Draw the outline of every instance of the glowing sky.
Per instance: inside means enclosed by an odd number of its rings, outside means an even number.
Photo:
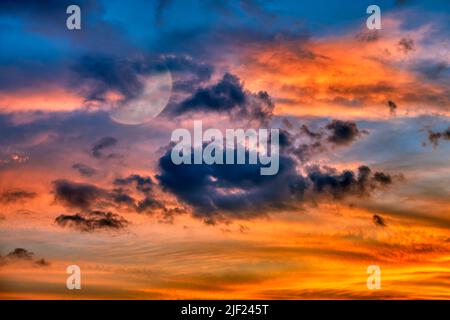
[[[0,299],[57,299],[177,299],[181,298],[306,299],[450,298],[450,5],[448,1],[379,1],[383,29],[375,31],[366,29],[366,9],[373,1],[268,1],[258,0],[226,1],[198,0],[121,1],[77,0],[82,12],[82,30],[67,30],[65,23],[69,1],[7,1],[0,2]],[[279,127],[282,137],[279,174],[261,178],[258,167],[244,165],[175,167],[169,160],[170,135],[175,128],[193,128],[193,120],[202,120],[205,128]],[[113,110],[152,98],[146,83],[160,78],[172,80],[169,104],[160,115],[145,124],[129,125],[111,119]],[[82,271],[82,291],[66,290],[66,266],[78,264]],[[367,266],[381,266],[381,290],[367,290]]]

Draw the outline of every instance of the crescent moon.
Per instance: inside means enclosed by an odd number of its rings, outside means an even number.
[[[143,80],[144,85],[142,93],[137,97],[128,101],[112,110],[110,116],[113,121],[123,124],[132,125],[139,125],[150,121],[162,112],[168,103],[172,93],[172,80],[171,73],[167,70],[146,76]]]

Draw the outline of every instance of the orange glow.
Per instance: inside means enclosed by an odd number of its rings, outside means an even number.
[[[403,53],[398,47],[399,33],[390,34],[383,33],[383,37],[376,41],[370,42],[359,41],[354,35],[349,36],[305,41],[284,41],[241,48],[234,58],[240,63],[234,65],[233,70],[251,91],[267,90],[276,102],[276,113],[280,115],[311,116],[329,116],[335,114],[349,118],[388,118],[387,101],[392,100],[398,104],[400,114],[410,116],[432,111],[446,115],[450,114],[450,101],[444,99],[447,88],[427,82],[411,71],[401,67],[414,55],[422,52]],[[436,101],[428,101],[416,93],[426,93]],[[424,37],[427,30],[420,30],[413,35],[417,38]],[[426,51],[418,47],[417,51]]]
[[[34,90],[32,89],[22,90],[12,93],[0,93],[0,103],[2,111],[29,111],[36,110],[59,111],[68,111],[78,109],[83,106],[83,99],[79,96],[69,90],[57,87],[50,90]]]

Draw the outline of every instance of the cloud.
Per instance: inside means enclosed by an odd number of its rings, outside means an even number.
[[[305,134],[307,136],[312,139],[320,139],[322,136],[323,135],[319,132],[314,132],[309,129],[306,125],[302,125],[301,128],[301,133]]]
[[[103,137],[103,138],[96,142],[93,146],[91,150],[91,154],[96,158],[101,158],[106,156],[103,155],[102,150],[108,148],[112,147],[116,145],[118,141],[116,138],[112,137]],[[108,157],[112,157],[113,155],[111,154],[109,155],[105,157]]]
[[[204,62],[200,62],[187,55],[165,55],[160,58],[162,63],[170,70],[173,81],[173,90],[190,94],[196,90],[202,83],[209,81],[214,70],[213,66]]]
[[[450,140],[450,127],[445,130],[446,131],[437,132],[430,130],[428,130],[428,139],[431,144],[435,147],[437,147],[439,143],[440,140]]]
[[[98,219],[102,212],[106,210],[123,210],[160,216],[164,222],[170,222],[174,215],[182,214],[187,211],[183,208],[171,206],[167,206],[166,202],[162,197],[158,197],[155,193],[157,186],[150,177],[145,177],[135,174],[123,178],[118,178],[113,181],[114,189],[108,189],[100,188],[92,184],[78,183],[66,180],[57,180],[53,182],[55,198],[55,200],[70,208],[78,209],[82,212],[72,215],[61,215],[57,222],[61,225],[66,223],[87,229],[97,229],[117,226],[120,227],[120,220],[114,219],[115,215],[108,213],[108,218],[111,217],[111,223],[108,227],[107,221]],[[126,188],[133,185],[132,189]]]
[[[183,112],[199,110],[220,111],[229,111],[234,108],[245,106],[246,98],[244,89],[239,79],[235,76],[227,73],[223,77],[218,83],[210,87],[198,89],[192,96],[181,103],[179,113]]]
[[[391,176],[382,172],[375,172],[373,178],[373,180],[381,185],[387,185],[391,184],[393,179],[392,178]]]
[[[55,223],[62,227],[70,227],[78,230],[84,232],[91,232],[97,230],[117,230],[124,229],[129,223],[126,219],[119,215],[111,212],[95,211],[90,211],[85,213],[79,213],[72,215],[60,215],[55,219]]]
[[[176,165],[171,161],[170,150],[158,160],[161,172],[157,177],[163,189],[176,195],[178,199],[193,207],[196,215],[210,221],[214,220],[213,216],[219,218],[221,212],[226,211],[228,216],[243,217],[260,214],[264,214],[262,209],[267,209],[271,207],[279,207],[284,205],[286,200],[296,193],[301,192],[302,178],[296,174],[294,160],[285,156],[280,156],[280,168],[278,174],[274,176],[260,176],[260,165],[208,165],[204,164],[196,165]]]
[[[33,257],[34,253],[22,248],[16,248],[16,249],[9,253],[8,253],[6,257],[9,258],[16,259],[31,260]]]
[[[160,214],[160,215],[164,221],[169,222],[172,220],[174,215],[185,213],[185,209],[176,207],[174,208],[168,208],[163,200],[160,200],[155,194],[155,189],[159,187],[157,186],[151,177],[147,177],[136,174],[132,174],[125,178],[116,178],[113,183],[115,186],[126,187],[132,185],[140,193],[144,195],[142,199],[134,201],[132,205],[134,209],[137,213],[154,214]],[[116,189],[117,191],[122,189]]]
[[[80,175],[88,177],[92,176],[97,173],[97,170],[93,168],[88,166],[81,163],[77,163],[72,165],[72,168],[78,171]]]
[[[174,91],[191,92],[205,81],[209,80],[213,71],[213,67],[203,62],[198,62],[187,55],[161,55],[157,56],[145,55],[140,54],[135,56],[132,55],[126,58],[119,58],[114,56],[104,55],[86,55],[80,58],[78,62],[72,67],[76,75],[73,80],[76,86],[80,89],[81,93],[87,102],[106,102],[110,101],[109,95],[113,92],[119,96],[117,98],[120,103],[124,103],[141,95],[143,91],[145,83],[145,78],[150,75],[170,72],[173,83],[173,87]]]
[[[130,59],[119,59],[112,56],[98,55],[87,55],[82,57],[74,67],[74,71],[79,75],[79,82],[82,86],[83,91],[83,95],[87,101],[98,101],[103,102],[107,100],[107,94],[112,91],[120,93],[126,100],[137,96],[143,91],[143,83],[139,77],[139,70],[138,61]]]
[[[36,265],[46,267],[51,265],[51,263],[47,260],[43,258],[36,260],[35,263]]]
[[[359,129],[356,123],[351,121],[333,120],[316,131],[311,130],[305,123],[296,129],[291,123],[288,130],[280,129],[280,147],[287,153],[295,157],[302,163],[309,161],[316,155],[320,154],[326,151],[331,147],[338,146],[348,146],[364,134],[368,134],[368,131]]]
[[[56,200],[60,202],[69,207],[77,208],[82,209],[88,209],[90,208],[99,201],[104,201],[110,199],[110,195],[107,191],[90,184],[75,183],[67,180],[57,180],[53,182],[55,197]]]
[[[350,195],[363,196],[367,196],[376,190],[392,184],[392,177],[382,172],[376,172],[372,175],[372,170],[366,166],[359,166],[357,174],[350,170],[345,170],[340,173],[334,168],[325,167],[321,168],[317,166],[312,166],[307,168],[308,178],[312,183],[312,187],[317,194],[328,194],[337,199]]]
[[[295,299],[302,300],[309,299],[322,300],[320,299],[329,300],[348,300],[353,299],[353,300],[396,299],[406,299],[411,296],[401,291],[387,290],[367,290],[362,291],[345,289],[323,288],[317,288],[315,289],[280,289],[264,290],[259,294],[265,299],[283,300],[284,299]]]
[[[14,250],[10,252],[5,256],[4,257],[0,255],[0,266],[10,263],[20,262],[21,261],[30,262],[36,265],[45,267],[50,265],[50,262],[46,260],[43,258],[34,260],[34,253],[26,249],[22,248],[15,248]]]
[[[331,123],[327,124],[325,128],[331,132],[327,139],[328,141],[337,145],[348,145],[359,137],[360,137],[362,133],[367,133],[364,131],[360,131],[355,122],[350,121],[333,120]]]
[[[384,117],[377,110],[390,99],[395,98],[396,103],[405,107],[409,115],[427,113],[435,111],[448,113],[449,100],[447,93],[447,71],[441,52],[445,52],[446,41],[440,37],[448,27],[438,18],[432,24],[417,22],[415,26],[407,31],[403,28],[410,20],[396,17],[390,31],[380,33],[362,32],[355,37],[354,31],[337,37],[331,35],[305,41],[300,40],[283,43],[272,42],[252,44],[236,48],[235,54],[236,62],[231,71],[238,75],[252,90],[267,89],[277,104],[277,115],[319,116],[328,117],[333,114],[345,113],[347,119],[359,119],[363,117]],[[418,63],[425,68],[433,66],[431,73],[439,75],[432,81],[417,76],[415,67]],[[299,48],[313,52],[317,58],[309,59],[298,53]],[[412,49],[417,51],[407,57],[401,52],[412,53]],[[415,34],[411,39],[406,33]],[[323,76],[325,69],[328,76]],[[439,52],[433,56],[432,52]]]
[[[373,222],[374,222],[376,226],[386,227],[387,226],[384,220],[381,216],[375,214],[374,216],[373,214]]]
[[[426,78],[426,79],[435,81],[442,80],[446,80],[450,79],[450,66],[448,62],[444,61],[438,61],[426,59],[416,64],[414,70],[418,72]]]
[[[150,192],[154,186],[154,183],[151,177],[143,177],[139,175],[135,174],[131,175],[126,178],[118,178],[114,180],[114,184],[118,186],[126,186],[134,183],[136,185],[136,189],[141,192],[146,193]]]
[[[356,35],[356,39],[359,41],[364,42],[372,42],[376,41],[380,39],[380,35],[378,31],[376,30],[370,30],[362,32],[361,32]]]
[[[387,104],[389,108],[391,115],[395,115],[396,113],[397,108],[397,104],[393,101],[392,100],[388,100]]]
[[[407,53],[410,51],[414,51],[415,49],[415,45],[413,39],[409,38],[403,38],[397,43],[399,50],[406,54]]]
[[[183,101],[174,108],[173,112],[178,115],[190,112],[224,112],[240,118],[242,117],[249,120],[256,120],[260,122],[264,122],[271,118],[274,109],[274,105],[270,97],[267,92],[261,91],[257,93],[252,93],[244,89],[243,85],[238,77],[227,72],[218,83],[207,87],[199,88],[194,94]]]
[[[18,189],[20,190],[9,190],[4,192],[0,194],[0,202],[3,203],[9,203],[20,202],[32,199],[36,197],[37,193]]]
[[[160,173],[157,178],[162,188],[176,196],[180,201],[192,207],[194,215],[208,223],[213,223],[217,220],[240,218],[244,219],[266,214],[272,211],[287,210],[300,207],[302,203],[310,201],[331,200],[342,199],[348,196],[364,197],[369,196],[376,190],[384,188],[392,183],[392,177],[382,172],[373,173],[367,166],[361,166],[356,174],[349,169],[339,173],[335,168],[312,166],[306,168],[306,175],[299,174],[297,170],[297,164],[293,156],[285,153],[280,154],[280,168],[278,174],[273,176],[260,176],[260,165],[251,165],[247,164],[211,165],[202,164],[194,165],[184,164],[176,165],[171,161],[170,149],[159,160]]]
[[[123,206],[130,208],[135,208],[135,199],[126,193],[121,189],[105,190],[107,189],[100,188],[92,184],[78,183],[61,179],[53,182],[55,200],[70,208],[76,208],[84,211],[88,211],[94,208],[99,209],[107,207],[113,207],[115,208]]]

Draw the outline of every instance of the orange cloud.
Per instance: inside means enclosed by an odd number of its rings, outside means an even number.
[[[28,89],[5,93],[0,93],[0,109],[5,112],[40,110],[53,111],[69,111],[81,108],[83,105],[83,99],[71,91],[64,88],[56,87],[46,90],[39,89],[41,90]]]
[[[425,26],[412,33],[404,33],[398,28],[399,22],[386,19],[385,28],[376,34],[370,34],[373,40],[363,40],[369,38],[366,33],[353,34],[335,37],[327,37],[314,40],[279,40],[274,43],[263,43],[242,48],[236,53],[235,60],[240,62],[233,65],[233,71],[244,80],[246,87],[253,91],[263,90],[269,92],[276,102],[278,115],[323,116],[337,115],[345,117],[385,118],[389,116],[388,100],[393,100],[399,107],[399,114],[408,115],[433,112],[439,112],[446,115],[450,114],[450,96],[446,85],[428,81],[410,69],[418,58],[430,56],[426,51],[440,52],[445,44],[421,47],[420,43],[426,37],[430,27]],[[402,38],[410,40],[415,44],[413,49],[407,52],[399,44]]]

